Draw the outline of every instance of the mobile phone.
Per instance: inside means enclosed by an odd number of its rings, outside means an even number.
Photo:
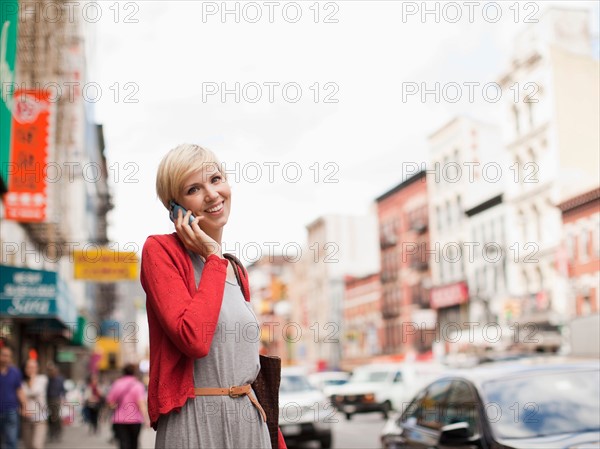
[[[170,219],[175,223],[177,219],[178,215],[178,210],[182,210],[182,216],[186,216],[187,210],[177,203],[172,200],[171,200],[169,204],[170,204]],[[191,226],[191,224],[195,218],[196,217],[192,214],[191,214],[189,219],[189,223]]]

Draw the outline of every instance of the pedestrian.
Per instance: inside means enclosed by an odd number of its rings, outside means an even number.
[[[96,373],[92,373],[88,378],[86,387],[84,391],[83,399],[84,403],[84,414],[89,424],[89,434],[98,434],[98,425],[99,419],[98,419],[104,404],[104,397],[100,389],[98,381],[98,376]]]
[[[47,400],[48,408],[48,421],[49,425],[48,430],[49,442],[58,442],[62,441],[62,429],[61,408],[66,392],[64,385],[64,378],[61,374],[57,366],[52,362],[47,364],[48,374]]]
[[[145,385],[135,377],[136,373],[135,365],[131,364],[126,364],[123,369],[123,373],[122,377],[116,380],[110,390],[106,399],[108,406],[114,410],[112,420],[114,433],[119,444],[119,449],[137,449],[142,424],[149,426],[146,407],[146,394]]]
[[[12,364],[12,349],[4,343],[0,350],[0,447],[3,449],[16,449],[18,444],[19,422],[19,413],[23,413],[26,407],[25,398],[22,387],[22,375],[19,369]]]
[[[25,449],[42,449],[45,444],[48,429],[47,416],[48,412],[46,395],[48,380],[47,376],[39,373],[39,366],[37,360],[33,359],[28,359],[25,365],[22,386],[26,402],[26,406],[25,413],[22,414],[22,429],[21,433]]]
[[[232,335],[232,329],[259,329],[259,324],[250,304],[247,283],[238,284],[236,278],[244,267],[236,268],[223,256],[221,247],[223,230],[231,212],[232,190],[215,154],[197,145],[184,144],[173,149],[160,161],[156,182],[157,194],[163,205],[172,212],[176,233],[148,236],[142,251],[141,282],[147,296],[146,305],[150,337],[150,365],[148,395],[148,408],[152,427],[157,431],[155,447],[172,449],[194,447],[245,448],[272,448],[266,416],[251,386],[261,368],[259,357],[259,338],[244,338],[246,333]],[[286,449],[281,432],[277,429],[278,449]]]

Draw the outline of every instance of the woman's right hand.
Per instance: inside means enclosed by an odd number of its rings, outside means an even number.
[[[220,245],[200,228],[199,223],[204,217],[200,216],[196,217],[190,225],[189,218],[191,216],[191,212],[189,209],[183,217],[182,212],[179,208],[177,219],[175,223],[175,227],[178,235],[187,249],[201,256],[206,260],[207,257],[213,254],[222,257],[222,252]]]

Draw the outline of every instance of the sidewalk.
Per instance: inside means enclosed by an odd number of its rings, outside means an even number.
[[[48,449],[118,449],[117,443],[111,444],[109,441],[111,437],[111,429],[109,423],[101,423],[99,433],[95,435],[90,435],[87,426],[81,423],[74,423],[63,427],[62,441],[58,442],[46,443],[45,448]],[[155,431],[150,428],[143,428],[140,435],[140,444],[139,449],[154,449]],[[22,440],[19,447],[22,448]]]

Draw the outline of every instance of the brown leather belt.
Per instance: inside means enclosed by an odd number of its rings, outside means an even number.
[[[233,398],[239,397],[247,395],[252,403],[259,411],[265,422],[267,421],[266,414],[259,402],[257,400],[251,392],[251,385],[249,384],[239,386],[232,386],[228,388],[194,388],[194,392],[196,396],[215,396],[219,395],[224,396],[229,396]]]

